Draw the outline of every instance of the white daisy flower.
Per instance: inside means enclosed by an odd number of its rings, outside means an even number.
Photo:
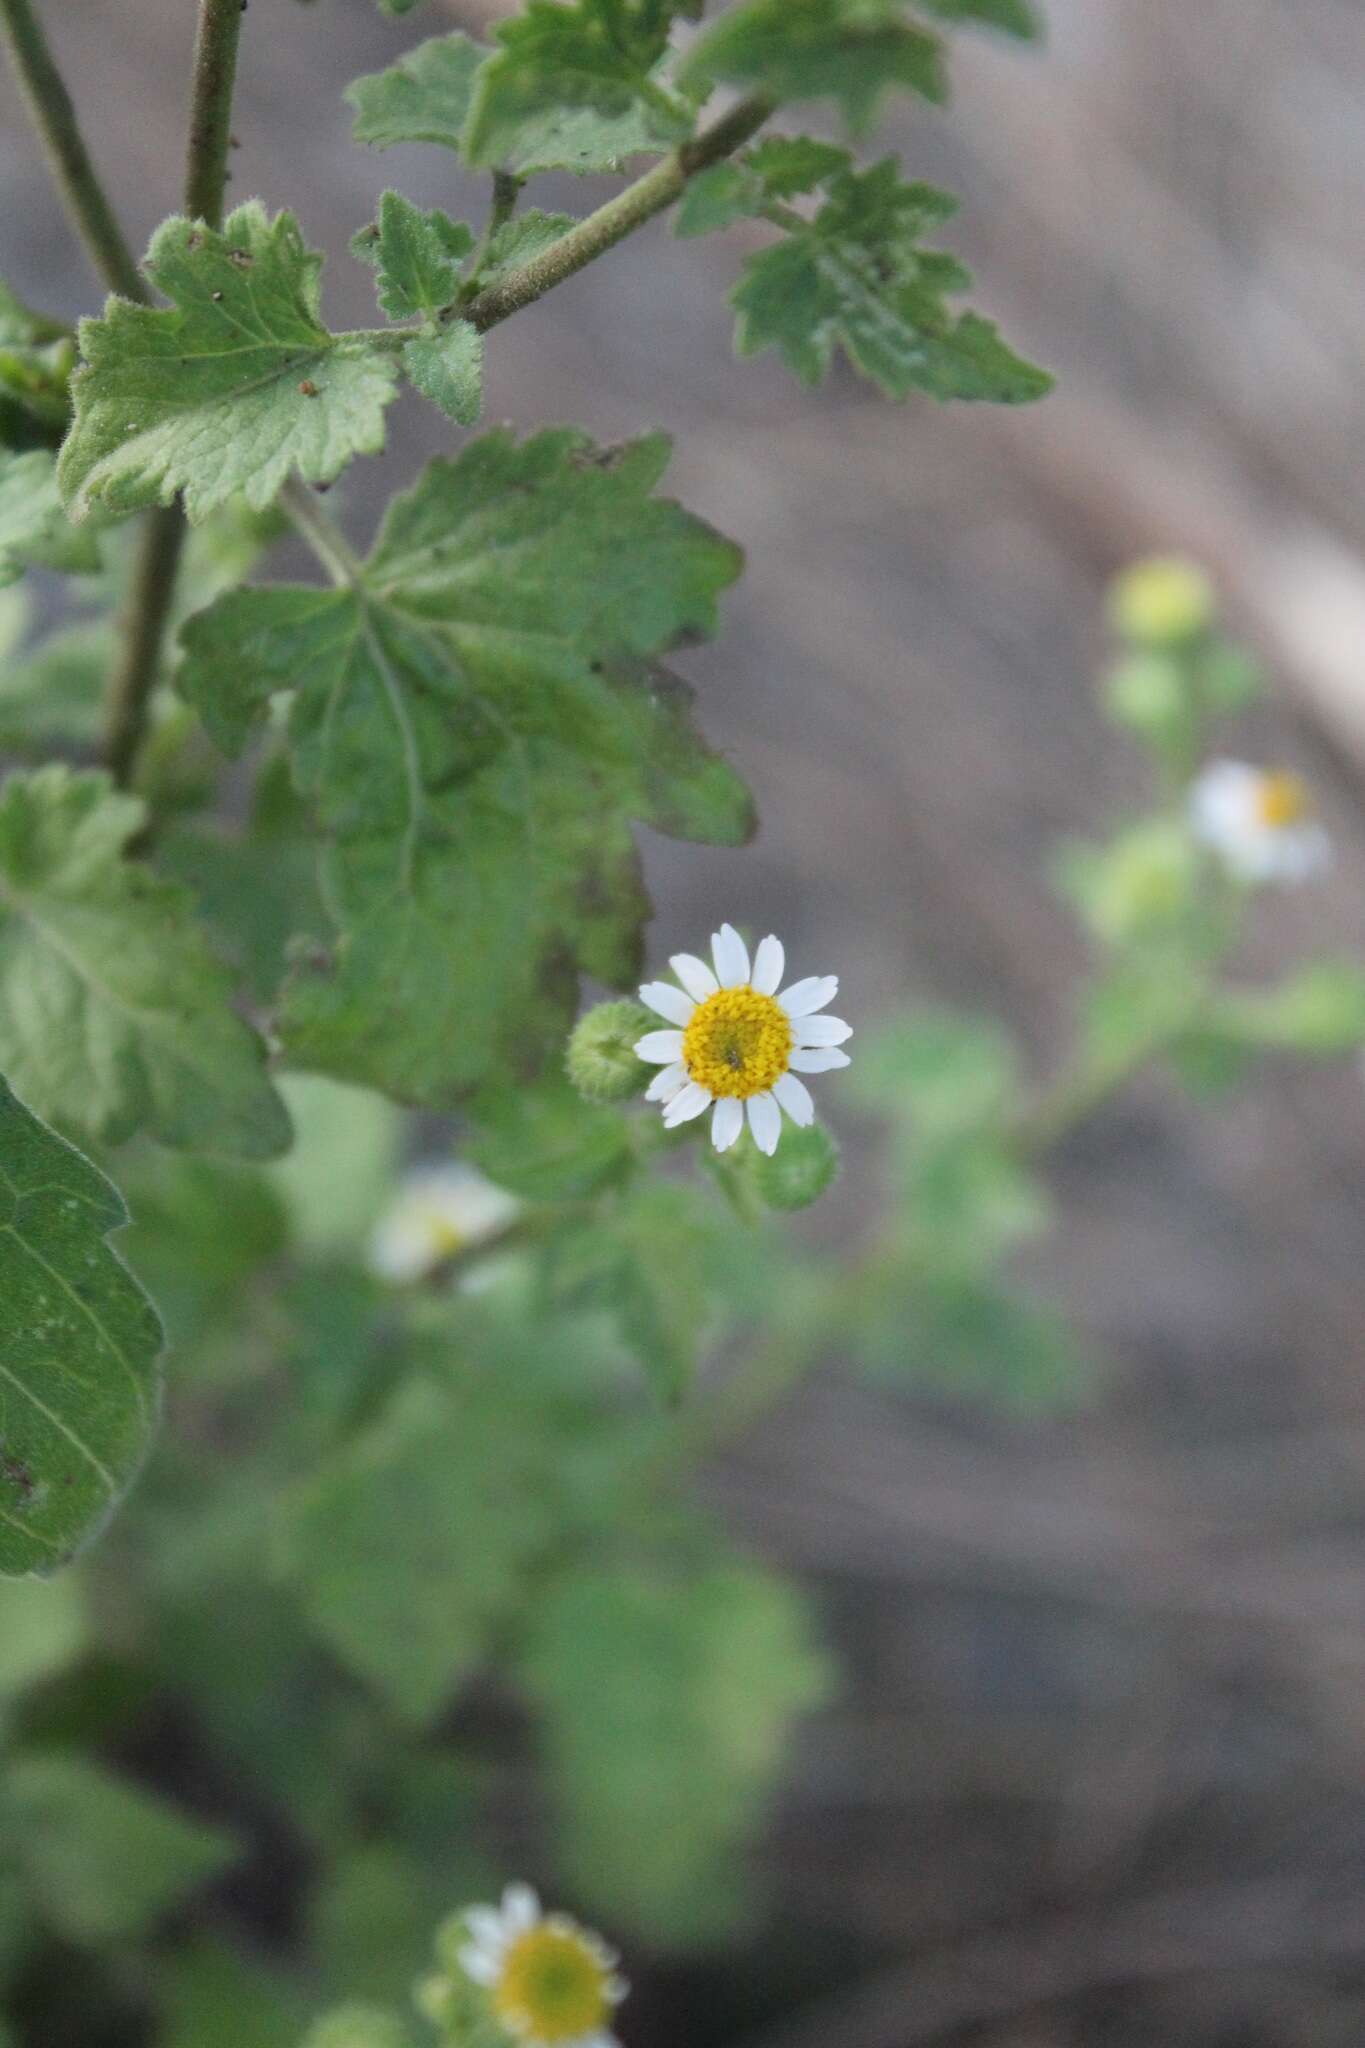
[[[506,1887],[500,1907],[476,1906],[464,1915],[470,1939],[459,1952],[458,1962],[468,1977],[488,1991],[492,2010],[503,2027],[531,2048],[621,2048],[608,2024],[614,2007],[626,1996],[628,1986],[616,1971],[617,1956],[599,1937],[563,1914],[544,1914],[536,1893],[524,1884]]]
[[[1323,870],[1330,863],[1331,847],[1325,830],[1313,815],[1311,797],[1305,782],[1290,772],[1265,770],[1237,760],[1218,759],[1205,768],[1192,786],[1189,799],[1190,823],[1195,836],[1215,852],[1232,875],[1249,883],[1298,883]]]
[[[400,1283],[425,1279],[451,1257],[485,1242],[510,1223],[521,1207],[516,1199],[468,1165],[456,1162],[417,1168],[405,1177],[375,1229],[369,1249],[369,1268],[380,1278]]]
[[[662,1103],[665,1126],[672,1128],[712,1110],[711,1137],[721,1153],[738,1140],[746,1118],[758,1149],[769,1156],[777,1149],[784,1111],[799,1127],[814,1121],[814,1103],[800,1076],[849,1065],[848,1055],[837,1049],[852,1035],[849,1024],[821,1013],[838,992],[837,977],[807,977],[778,992],[785,968],[784,948],[773,935],[763,939],[751,960],[743,939],[728,923],[712,939],[714,970],[701,959],[685,954],[674,955],[670,963],[681,987],[660,980],[641,987],[640,998],[673,1028],[648,1033],[634,1044],[638,1057],[661,1068],[646,1092],[646,1099]]]

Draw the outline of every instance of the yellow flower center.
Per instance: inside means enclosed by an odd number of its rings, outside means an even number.
[[[699,1004],[684,1031],[682,1057],[691,1080],[708,1089],[713,1096],[746,1098],[767,1090],[787,1070],[793,1041],[791,1022],[777,1000],[746,986],[721,990]]]
[[[426,1230],[431,1256],[437,1259],[444,1259],[454,1255],[463,1249],[467,1241],[466,1232],[457,1225],[443,1212],[432,1210],[426,1220]]]
[[[1308,815],[1311,805],[1307,786],[1299,776],[1289,772],[1268,773],[1263,777],[1257,793],[1256,805],[1259,822],[1269,830],[1278,831],[1297,825]]]
[[[546,2045],[573,2041],[598,2029],[609,2016],[611,2001],[609,1972],[592,1947],[572,1926],[542,1922],[517,1938],[506,1953],[500,1978],[491,1993],[494,2010],[505,2026],[526,2040]]]

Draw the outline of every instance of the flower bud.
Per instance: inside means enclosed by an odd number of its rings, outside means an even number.
[[[1140,645],[1166,647],[1190,641],[1211,628],[1217,613],[1216,595],[1208,577],[1197,564],[1183,557],[1171,556],[1140,560],[1118,574],[1109,587],[1108,606],[1111,625],[1121,638]]]
[[[810,1206],[834,1183],[839,1171],[838,1147],[823,1126],[816,1124],[801,1128],[786,1128],[782,1142],[773,1155],[765,1156],[752,1146],[747,1148],[745,1161],[755,1192],[769,1209],[792,1212]]]
[[[1159,747],[1184,729],[1189,711],[1188,685],[1178,662],[1157,653],[1134,653],[1113,664],[1105,680],[1105,704],[1111,720],[1148,743]]]
[[[571,1034],[566,1054],[566,1070],[571,1083],[584,1099],[595,1104],[609,1104],[643,1093],[655,1071],[635,1056],[634,1043],[656,1026],[658,1020],[638,1002],[626,999],[601,1003],[585,1014]]]

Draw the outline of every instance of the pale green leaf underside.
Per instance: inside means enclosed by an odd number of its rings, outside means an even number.
[[[460,321],[427,334],[418,335],[406,343],[403,352],[403,367],[411,383],[455,422],[467,426],[477,422],[482,406],[483,337],[467,322]]]
[[[15,1576],[53,1571],[97,1531],[135,1474],[156,1421],[162,1330],[153,1306],[104,1239],[128,1220],[120,1195],[89,1161],[32,1115],[0,1079],[0,1575]]]
[[[469,136],[476,75],[494,54],[459,31],[423,42],[387,70],[355,80],[345,95],[356,112],[355,139],[381,148],[414,143],[434,143],[470,159]],[[498,165],[522,177],[561,167],[580,174],[613,170],[627,157],[662,147],[643,114],[632,104],[605,115],[590,104],[567,104],[554,100],[537,105],[521,104],[511,116],[504,91],[498,93],[491,107],[481,99],[479,144],[499,150]]]
[[[124,856],[128,841],[146,821],[141,801],[114,792],[106,776],[53,766],[10,778],[0,793],[0,1068],[40,1115],[78,1122],[95,1137],[114,1144],[143,1129],[167,1145],[261,1157],[281,1152],[289,1138],[288,1118],[265,1073],[263,1047],[230,1007],[231,984],[196,932],[185,893]]]
[[[270,503],[293,470],[311,482],[330,482],[353,456],[382,448],[384,409],[396,393],[397,359],[363,336],[333,336],[320,322],[318,296],[319,256],[306,250],[293,217],[282,213],[273,222],[254,200],[233,212],[219,234],[177,216],[154,235],[145,266],[151,280],[174,304],[157,310],[111,297],[102,318],[81,322],[82,368],[73,380],[74,420],[59,460],[58,481],[71,516],[82,519],[96,504],[124,513],[182,494],[187,516],[195,522],[239,494],[257,511]]]
[[[301,971],[288,990],[282,1032],[292,1061],[383,1088],[405,1100],[446,1105],[504,1072],[533,1072],[564,1039],[582,971],[617,986],[635,977],[646,907],[630,825],[634,818],[680,836],[734,843],[750,829],[749,799],[737,779],[694,735],[683,687],[649,662],[685,633],[713,630],[717,596],[738,570],[737,551],[675,505],[651,496],[668,454],[660,437],[609,451],[568,430],[517,443],[505,431],[481,438],[455,462],[437,462],[391,507],[361,590],[341,592],[280,588],[234,593],[188,624],[182,686],[222,744],[235,751],[276,691],[293,690],[290,730],[296,780],[316,804],[327,839],[323,885],[340,937],[331,971]]]

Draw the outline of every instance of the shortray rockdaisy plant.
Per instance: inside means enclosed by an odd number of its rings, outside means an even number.
[[[783,1111],[798,1126],[810,1125],[815,1113],[812,1097],[800,1077],[849,1065],[848,1054],[838,1049],[852,1035],[849,1024],[823,1013],[838,991],[836,976],[808,977],[779,990],[785,970],[785,949],[775,936],[764,937],[751,960],[743,938],[727,923],[712,938],[713,968],[696,956],[678,953],[669,961],[680,987],[660,980],[640,987],[640,999],[672,1027],[643,1035],[633,1049],[642,1060],[661,1068],[646,1090],[646,1099],[662,1103],[664,1124],[671,1129],[712,1110],[711,1133],[716,1150],[724,1152],[739,1138],[746,1119],[756,1145],[766,1155],[775,1153],[781,1133]]]
[[[530,2048],[620,2048],[607,2022],[629,1988],[616,1971],[617,1955],[597,1936],[564,1914],[543,1912],[538,1896],[529,1886],[514,1884],[505,1888],[500,1907],[474,1906],[463,1915],[469,1938],[457,1957],[467,1977],[486,1990],[494,2015],[505,2031]]]
[[[1329,865],[1331,849],[1326,832],[1314,814],[1310,791],[1299,775],[1283,770],[1269,770],[1229,758],[1212,761],[1197,778],[1190,791],[1190,822],[1195,835],[1217,855],[1231,875],[1249,884],[1303,882]]]

